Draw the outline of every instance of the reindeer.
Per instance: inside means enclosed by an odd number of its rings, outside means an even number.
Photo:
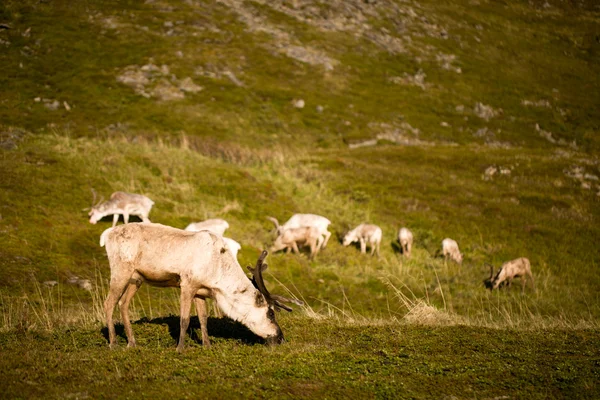
[[[322,243],[320,247],[325,248],[332,233],[328,231],[328,227],[331,223],[331,221],[324,217],[313,214],[294,214],[286,223],[280,226],[277,219],[268,216],[267,219],[271,220],[275,225],[278,236],[282,234],[285,230],[290,229],[304,227],[314,227],[318,230],[319,234],[323,239]]]
[[[461,255],[457,242],[449,238],[445,238],[442,242],[442,253],[443,257],[447,259],[448,257],[455,261],[456,263],[461,264],[463,259],[462,253]]]
[[[217,218],[213,219],[209,219],[199,222],[194,223],[190,223],[185,229],[186,231],[197,232],[203,230],[207,230],[219,236],[223,236],[225,231],[229,228],[228,222],[222,219]]]
[[[233,256],[237,259],[237,254],[241,247],[240,243],[232,239],[227,237],[223,237],[223,241],[225,242],[227,248],[232,252]]]
[[[367,245],[368,243],[371,248],[371,255],[372,257],[376,252],[379,257],[380,244],[382,239],[382,229],[376,225],[363,223],[347,233],[344,237],[342,242],[343,246],[348,246],[351,242],[360,242],[361,253],[365,254]]]
[[[265,339],[268,344],[278,344],[284,341],[283,334],[275,318],[274,310],[292,310],[281,302],[303,303],[302,302],[270,294],[264,285],[262,273],[267,267],[263,262],[268,252],[263,251],[254,268],[249,268],[253,275],[253,282],[248,279],[220,236],[207,231],[190,232],[154,223],[135,223],[109,228],[102,233],[99,244],[106,247],[111,273],[109,292],[104,304],[110,347],[115,347],[116,335],[112,317],[115,305],[118,303],[129,346],[134,348],[136,344],[128,312],[131,299],[144,282],[157,287],[180,287],[180,334],[177,351],[183,352],[185,335],[189,325],[191,304],[194,299],[201,326],[203,346],[210,346],[207,329],[207,317],[206,298],[213,298],[225,315],[245,325],[257,335]]]
[[[408,229],[403,227],[399,230],[398,237],[398,241],[402,250],[402,254],[409,258],[410,258],[411,251],[413,242],[413,236],[412,232]]]
[[[142,221],[147,223],[151,222],[148,217],[150,211],[155,202],[145,196],[137,194],[132,194],[118,191],[113,193],[108,201],[103,202],[103,198],[97,203],[92,205],[91,209],[89,213],[90,218],[89,222],[94,225],[106,215],[113,215],[113,227],[115,227],[121,214],[123,215],[124,223],[127,224],[130,215],[135,215],[140,217]],[[94,196],[93,203],[95,202],[96,197],[96,193],[92,190]]]
[[[491,291],[494,289],[499,288],[505,285],[510,288],[513,279],[519,277],[522,279],[522,294],[524,292],[527,281],[527,275],[531,279],[532,287],[535,290],[534,280],[532,275],[530,261],[526,258],[522,257],[504,263],[494,277],[494,267],[490,264],[485,264],[490,267],[490,277],[484,281],[485,286]]]
[[[276,239],[273,245],[270,249],[271,253],[285,249],[287,253],[292,249],[295,253],[299,253],[298,242],[302,245],[308,245],[310,248],[310,254],[309,258],[312,259],[318,252],[321,246],[322,236],[317,228],[313,226],[314,227],[304,227],[288,229],[284,230]]]
[[[214,219],[209,219],[199,222],[195,223],[191,223],[184,229],[187,231],[194,232],[198,232],[204,230],[210,231],[216,235],[222,236],[227,246],[232,252],[235,258],[237,254],[240,249],[241,249],[241,245],[236,241],[230,238],[224,237],[224,233],[229,227],[228,222],[222,219],[216,218]]]

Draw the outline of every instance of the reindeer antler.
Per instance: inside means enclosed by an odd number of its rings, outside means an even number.
[[[268,254],[267,250],[263,250],[254,268],[251,266],[247,266],[248,270],[252,273],[253,277],[252,282],[257,289],[264,295],[268,303],[274,305],[277,311],[281,309],[291,312],[291,308],[281,303],[283,302],[292,303],[299,305],[304,305],[302,301],[287,298],[283,296],[275,295],[271,295],[267,289],[264,283],[262,272],[266,270],[268,266],[264,261],[264,260]]]
[[[92,208],[96,207],[97,206],[101,203],[103,202],[104,198],[102,195],[100,199],[97,203],[96,201],[97,197],[97,194],[94,188],[91,188],[91,193],[92,191],[93,197],[91,207]]]
[[[488,279],[492,279],[493,277],[494,270],[494,266],[488,263],[485,263],[484,265],[489,267],[490,269],[490,278]]]
[[[267,264],[264,264],[264,260],[268,254],[267,250],[263,250],[257,262],[255,267],[247,266],[248,270],[252,273],[253,277],[252,281],[255,287],[264,295],[268,302],[271,302],[271,296],[267,289],[266,289],[262,275],[262,271],[267,269]]]

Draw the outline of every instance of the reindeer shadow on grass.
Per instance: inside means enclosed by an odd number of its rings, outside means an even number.
[[[392,249],[393,253],[399,255],[403,255],[404,253],[402,248],[398,240],[393,240],[390,242],[390,246]]]
[[[208,317],[208,330],[210,338],[217,338],[235,340],[247,345],[265,344],[266,341],[253,333],[247,327],[240,323],[227,318],[220,318]],[[156,325],[167,325],[169,334],[173,340],[173,348],[177,345],[179,339],[180,329],[180,320],[179,316],[169,316],[150,319],[145,317],[131,323],[135,325],[151,324]],[[202,344],[201,338],[197,332],[200,328],[200,324],[197,317],[191,317],[187,334],[194,343]],[[115,328],[117,336],[127,340],[123,324],[115,324]],[[107,327],[102,327],[101,332],[108,343],[108,331]],[[140,338],[136,333],[136,339]]]

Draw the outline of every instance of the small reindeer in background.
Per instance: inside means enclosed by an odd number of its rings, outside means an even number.
[[[322,239],[318,241],[322,244],[319,245],[319,250],[325,248],[332,233],[328,231],[328,226],[332,223],[328,218],[313,214],[294,214],[287,222],[282,225],[279,225],[278,220],[273,217],[266,217],[274,223],[278,236],[281,236],[286,230],[307,227],[315,227]]]
[[[490,267],[490,277],[484,281],[484,285],[491,291],[494,289],[504,286],[510,287],[513,279],[520,277],[522,282],[522,294],[524,292],[527,281],[527,275],[531,280],[532,288],[535,290],[534,280],[532,275],[530,261],[526,258],[522,257],[504,263],[494,276],[494,267],[489,264],[485,264]]]
[[[124,224],[128,223],[130,214],[140,217],[143,222],[151,222],[148,217],[150,211],[155,202],[145,196],[137,194],[132,194],[118,191],[111,194],[109,200],[104,202],[102,197],[98,203],[92,205],[91,209],[89,213],[90,218],[89,223],[95,224],[104,217],[108,215],[113,215],[113,228],[119,220],[119,215],[123,214]],[[92,189],[93,197],[93,204],[96,200],[96,192]]]
[[[463,260],[463,257],[459,249],[457,242],[454,240],[449,238],[445,238],[442,242],[442,254],[445,259],[449,258],[455,261],[456,263],[461,264]]]
[[[224,236],[224,232],[229,228],[229,224],[226,220],[218,218],[213,218],[202,221],[189,224],[185,229],[186,231],[197,232],[203,230],[207,230],[215,234],[220,236]]]
[[[309,259],[313,259],[316,255],[321,247],[322,236],[317,228],[313,226],[314,227],[303,227],[287,229],[277,237],[273,245],[269,250],[273,253],[284,249],[288,254],[291,249],[297,254],[300,254],[298,244],[310,247],[310,252]]]
[[[342,241],[343,246],[347,246],[354,242],[360,242],[360,249],[361,253],[366,254],[367,245],[371,246],[371,257],[376,253],[378,257],[379,255],[380,244],[382,239],[382,229],[376,225],[363,223],[359,225],[351,231],[347,232]]]
[[[411,231],[405,227],[403,227],[399,230],[398,237],[398,241],[400,245],[402,252],[407,258],[410,258],[413,241],[413,235]]]

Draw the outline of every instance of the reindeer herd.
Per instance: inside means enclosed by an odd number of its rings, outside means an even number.
[[[95,224],[105,216],[113,215],[113,225],[101,234],[100,245],[106,247],[111,273],[109,292],[104,304],[110,347],[115,345],[116,337],[113,319],[114,307],[118,304],[129,347],[136,345],[128,313],[130,301],[144,282],[152,286],[180,288],[180,335],[177,351],[183,351],[186,331],[189,325],[191,306],[193,301],[200,323],[203,346],[211,346],[207,331],[207,313],[206,299],[212,299],[220,311],[230,318],[243,324],[271,345],[283,342],[283,334],[275,318],[275,310],[293,311],[283,303],[303,305],[301,301],[271,294],[266,288],[262,275],[267,266],[264,260],[268,251],[263,251],[254,268],[248,267],[253,277],[248,279],[237,260],[237,254],[241,247],[239,243],[223,235],[230,225],[225,220],[216,218],[189,224],[184,230],[150,222],[149,214],[154,204],[147,196],[114,191],[109,200],[96,202],[96,194],[93,190],[94,199],[89,215],[89,222]],[[300,252],[299,247],[306,246],[310,249],[309,259],[326,247],[331,235],[328,229],[331,222],[328,218],[313,214],[295,214],[281,226],[274,217],[266,217],[275,224],[276,238],[269,251]],[[484,280],[485,287],[491,290],[511,285],[513,278],[521,278],[523,293],[528,277],[534,287],[530,263],[526,257],[505,262],[496,273],[490,263],[490,277]],[[379,255],[382,236],[382,229],[376,225],[363,223],[346,233],[341,241],[343,246],[359,243],[361,253],[366,253],[368,245],[371,255]],[[442,256],[461,265],[463,257],[455,240],[447,238],[442,241]],[[413,233],[403,226],[398,233],[397,239],[403,256],[410,258],[413,244]],[[138,216],[144,223],[128,224],[129,216]],[[123,215],[124,225],[116,226],[120,215]]]

